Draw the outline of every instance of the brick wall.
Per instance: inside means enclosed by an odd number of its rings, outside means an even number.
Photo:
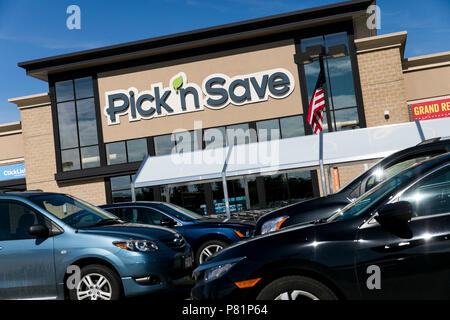
[[[357,53],[357,57],[360,76],[364,107],[367,126],[372,127],[400,123],[409,121],[409,116],[406,98],[405,84],[402,69],[402,61],[401,52],[399,47],[390,47],[382,49]],[[384,113],[387,109],[390,114],[390,118],[386,121]]]
[[[84,181],[79,181],[71,183],[59,184],[55,181],[56,165],[51,110],[50,104],[44,106],[29,108],[21,108],[21,115],[23,132],[24,152],[27,174],[26,172],[27,189],[30,190],[40,189],[44,191],[55,192],[60,192],[70,194],[97,205],[106,203],[106,199],[105,188],[103,179],[92,179]]]
[[[378,161],[378,159],[370,161],[364,164],[358,164],[343,166],[338,167],[339,179],[340,188],[344,187],[346,184],[365,171]],[[319,169],[317,171],[319,182],[320,194],[323,195],[322,188],[321,178]],[[329,184],[328,173],[326,169],[325,176],[327,187]],[[334,186],[334,182],[332,179],[331,184],[333,192],[335,194]],[[327,189],[328,194],[330,189]],[[332,178],[333,180],[333,175]]]

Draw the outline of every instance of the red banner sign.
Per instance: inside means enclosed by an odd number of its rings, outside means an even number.
[[[444,100],[439,100],[426,102],[415,104],[411,106],[414,118],[414,119],[424,120],[440,118],[450,117],[450,99],[442,99]]]

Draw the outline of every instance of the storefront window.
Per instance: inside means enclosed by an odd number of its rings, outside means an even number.
[[[126,151],[125,142],[117,142],[113,143],[110,143],[106,145],[107,160],[107,164],[110,165],[116,164],[125,163],[127,162],[126,155]]]
[[[93,92],[93,85],[91,76],[86,78],[76,79],[75,81],[75,85],[76,99],[81,99],[91,97],[94,95]]]
[[[266,202],[268,207],[281,207],[288,204],[289,194],[289,190],[286,177],[286,174],[276,174],[278,175],[266,176],[264,178],[264,182],[266,197]]]
[[[359,125],[358,112],[356,108],[352,108],[348,109],[338,110],[334,111],[336,129],[339,131],[348,130],[359,128]]]
[[[129,202],[132,200],[131,187],[131,183],[134,176],[127,175],[125,176],[111,177],[110,180],[112,200],[113,203],[125,202]],[[148,188],[136,188],[135,191],[137,201],[154,201],[154,194],[152,188],[146,187]]]
[[[290,202],[296,202],[314,197],[313,190],[312,181],[310,171],[299,171],[297,172],[293,172],[287,173],[287,178],[290,197]]]
[[[239,124],[237,125],[227,126],[226,128],[228,145],[232,145],[247,144],[251,142],[250,138],[250,134],[249,125],[247,124]]]
[[[305,135],[304,129],[303,116],[293,116],[291,117],[281,118],[280,121],[281,136],[283,139],[286,138],[296,137]]]
[[[230,212],[238,212],[246,210],[246,205],[245,188],[244,179],[238,179],[236,180],[228,180],[227,183],[229,202],[230,208]],[[211,184],[213,195],[213,207],[215,214],[221,214],[226,213],[226,209],[222,182],[213,182]]]
[[[56,94],[56,98],[57,102],[65,101],[74,100],[74,91],[73,84],[72,80],[68,80],[66,81],[56,82],[55,85]]]
[[[175,136],[171,134],[166,135],[158,136],[154,138],[155,148],[155,154],[158,155],[163,155],[170,154],[175,151]]]
[[[110,165],[142,161],[147,154],[147,141],[144,137],[143,139],[138,139],[118,142],[110,143],[106,144],[107,164]]]
[[[81,157],[82,167],[85,168],[90,168],[99,167],[100,165],[100,159],[97,146],[91,146],[89,147],[85,147],[81,148]]]
[[[264,177],[264,182],[267,207],[272,208],[276,208],[284,206],[288,204],[313,197],[313,192],[311,176],[309,171],[299,171],[297,172],[283,173]]]
[[[268,120],[256,122],[257,131],[258,137],[258,141],[260,142],[280,139],[280,129],[279,120],[277,119],[270,119],[272,120]]]
[[[256,179],[255,177],[248,177],[247,180],[248,187],[250,200],[250,208],[246,208],[249,209],[256,209],[260,208],[260,204],[259,202],[257,186]]]
[[[226,139],[225,127],[218,127],[214,128],[205,129],[204,134],[205,148],[219,148],[227,146]]]
[[[77,170],[81,168],[79,154],[79,149],[67,149],[69,150],[65,150],[61,151],[62,165],[63,172],[64,171]]]
[[[146,156],[148,152],[147,145],[147,141],[144,137],[143,139],[140,139],[130,140],[126,142],[127,152],[127,158],[128,162],[135,162],[142,161]]]
[[[99,153],[97,127],[93,94],[92,77],[56,82],[55,87],[59,132],[61,154],[62,166],[62,171],[69,171],[96,167],[100,166],[100,158]]]
[[[352,67],[350,58],[348,55],[340,58],[324,57],[324,69],[327,85],[327,89],[329,104],[329,110],[324,114],[323,127],[324,131],[339,131],[359,128],[360,124],[356,99]],[[349,52],[347,36],[346,32],[305,39],[301,41],[302,50],[305,51],[307,47],[318,45],[323,45],[326,51],[329,47],[344,44]],[[317,81],[320,70],[320,64],[317,60],[309,64],[304,65],[308,95],[308,101],[310,101]],[[332,128],[328,128],[328,116],[329,114]]]
[[[206,215],[206,205],[204,185],[202,184],[196,184],[194,185],[187,185],[183,186],[169,187],[169,191],[170,203],[176,204],[185,208],[203,215]]]
[[[123,176],[115,177],[110,178],[111,189],[112,193],[112,197],[113,203],[126,202],[131,201],[131,178],[128,174],[127,176]]]
[[[196,134],[194,134],[194,131],[184,131],[186,132],[182,132],[176,133],[174,134],[175,138],[176,149],[177,153],[185,153],[190,152],[201,149],[201,143],[199,146],[198,139],[198,138]]]
[[[96,123],[95,112],[92,111],[95,110],[94,98],[89,98],[83,100],[77,101],[77,114],[80,146],[98,145],[98,140]]]

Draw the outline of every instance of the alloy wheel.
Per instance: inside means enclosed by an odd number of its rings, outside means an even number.
[[[91,273],[82,277],[82,278],[77,288],[77,292],[76,292],[78,300],[111,300],[112,294],[112,288],[110,283],[106,277],[100,274],[96,273]]]
[[[199,264],[201,264],[210,256],[223,249],[223,246],[216,244],[211,244],[203,249],[200,254],[199,259]]]
[[[284,292],[277,296],[274,300],[319,300],[319,298],[312,294],[308,292],[300,290],[292,290],[294,291]]]

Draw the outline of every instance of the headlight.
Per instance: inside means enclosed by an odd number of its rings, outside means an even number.
[[[268,221],[263,224],[261,228],[261,234],[265,234],[271,232],[273,232],[279,230],[281,226],[289,217],[287,216],[283,216]]]
[[[205,271],[204,278],[205,281],[211,281],[216,279],[222,276],[232,268],[235,264],[236,263],[228,263],[226,264],[217,266],[209,269]]]
[[[113,242],[114,245],[120,248],[131,251],[142,252],[150,252],[155,251],[159,249],[157,245],[153,242],[148,240],[127,240],[125,241],[119,241]]]

